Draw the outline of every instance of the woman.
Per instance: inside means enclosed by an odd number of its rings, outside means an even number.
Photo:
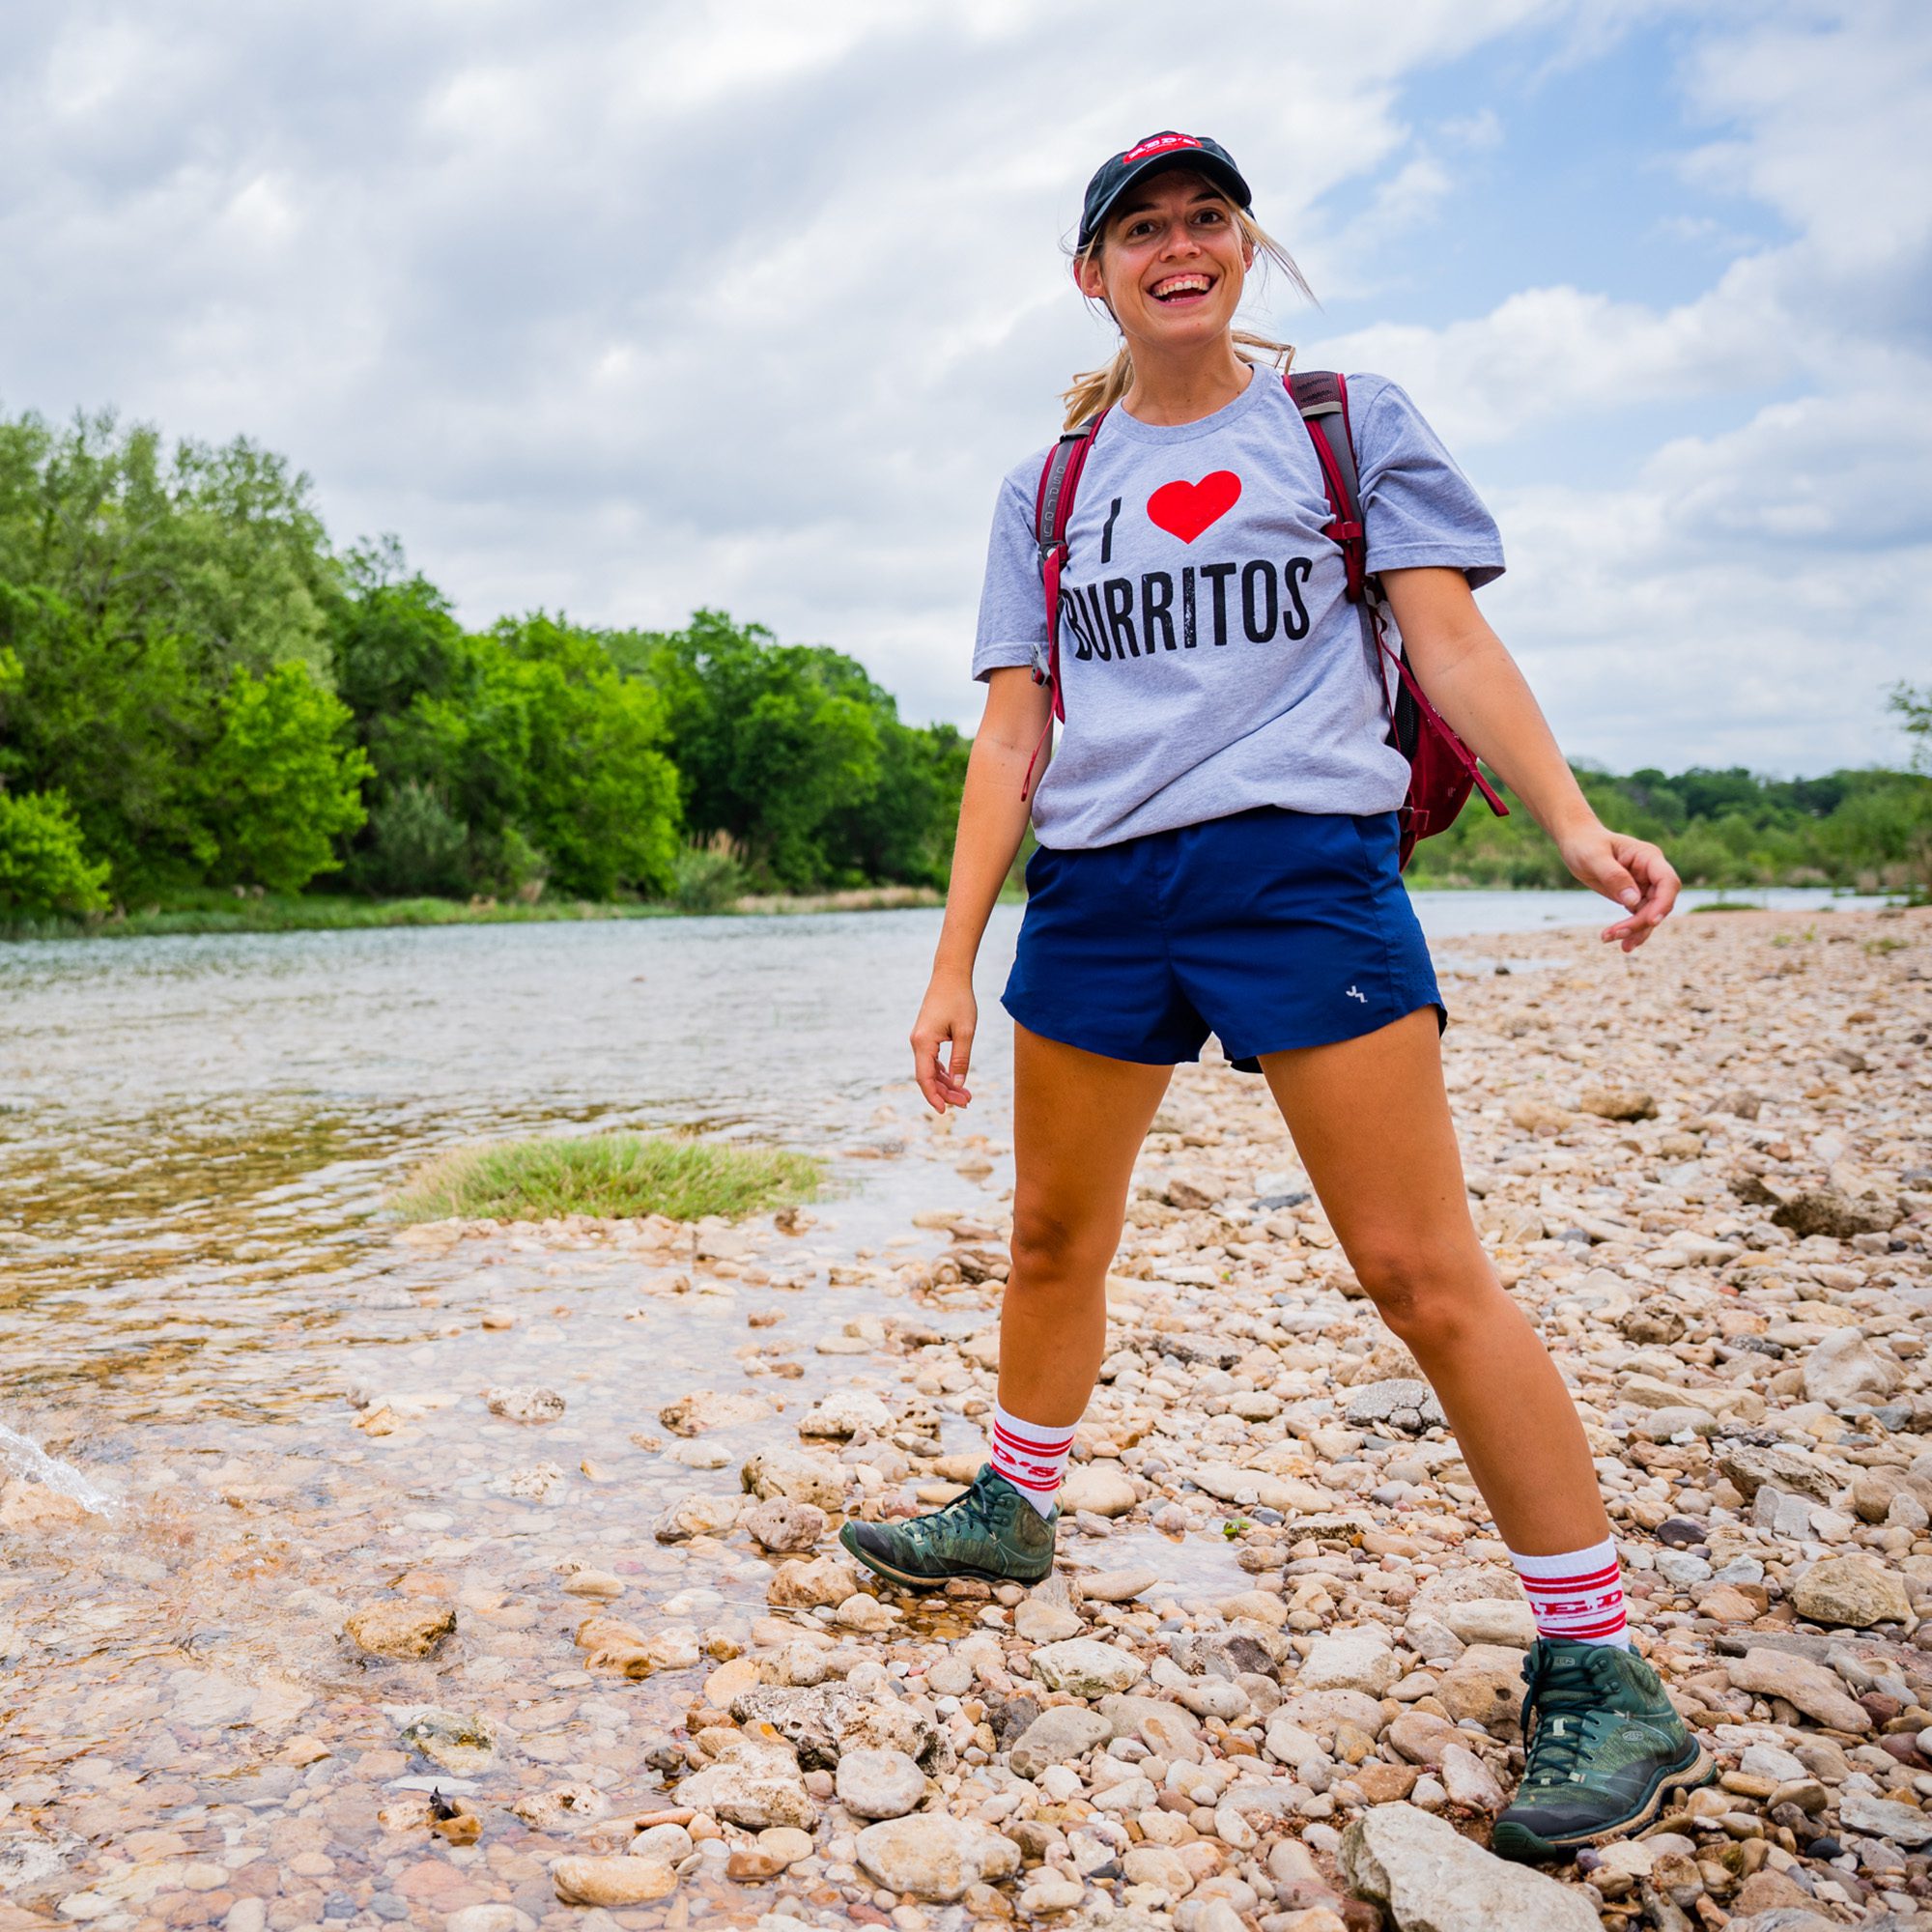
[[[1427,951],[1397,871],[1397,817],[1408,768],[1389,744],[1382,676],[1364,650],[1311,442],[1279,375],[1243,358],[1234,318],[1258,251],[1298,274],[1252,219],[1248,185],[1218,144],[1168,131],[1110,158],[1088,185],[1073,271],[1083,295],[1106,305],[1123,339],[1115,362],[1068,390],[1068,426],[1106,411],[1080,479],[1062,587],[1065,731],[1030,805],[1039,842],[1006,1005],[1014,1021],[1015,1219],[989,1460],[970,1491],[944,1509],[901,1523],[848,1523],[845,1547],[881,1576],[915,1588],[964,1576],[1037,1582],[1052,1568],[1058,1486],[1104,1351],[1104,1287],[1137,1154],[1177,1062],[1196,1059],[1208,1031],[1265,1076],[1355,1275],[1430,1378],[1521,1578],[1540,1633],[1525,1665],[1533,1730],[1524,1781],[1493,1842],[1514,1857],[1548,1858],[1634,1828],[1712,1768],[1628,1641],[1619,1567],[1582,1427],[1557,1371],[1483,1252],[1469,1216],[1437,1049],[1443,1012]],[[1417,675],[1442,716],[1525,803],[1577,879],[1626,909],[1603,937],[1633,951],[1671,909],[1678,880],[1657,847],[1605,829],[1584,801],[1525,683],[1470,595],[1503,569],[1494,523],[1405,393],[1378,377],[1350,381],[1369,554]],[[971,973],[985,923],[1027,828],[1030,758],[1049,725],[1049,696],[1029,670],[1046,632],[1034,518],[1043,453],[1007,477],[996,512],[973,668],[988,695],[969,763],[943,935],[912,1040],[921,1089],[934,1108],[964,1107],[976,1011]]]

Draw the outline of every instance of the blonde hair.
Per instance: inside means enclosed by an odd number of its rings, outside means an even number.
[[[1077,375],[1062,395],[1065,410],[1065,428],[1071,429],[1121,401],[1132,384],[1135,376],[1130,351],[1124,340],[1108,364]],[[1278,268],[1302,296],[1314,302],[1313,291],[1287,249],[1267,234],[1246,211],[1236,209],[1232,213],[1238,233],[1256,259]],[[1293,346],[1236,327],[1231,336],[1237,349],[1255,350],[1269,358],[1285,373],[1293,361]],[[1099,261],[1105,234],[1099,234],[1073,258],[1076,271]]]

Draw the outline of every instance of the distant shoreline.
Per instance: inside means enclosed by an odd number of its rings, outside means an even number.
[[[432,898],[376,899],[326,895],[222,898],[205,893],[188,904],[152,907],[121,917],[87,921],[63,918],[0,923],[0,943],[173,936],[201,936],[454,925],[571,923],[697,918],[741,918],[939,907],[945,895],[932,887],[882,886],[806,895],[752,895],[716,909],[686,908],[666,902],[606,903],[583,901],[495,902]],[[1410,879],[1411,891],[1451,893],[1545,892],[1550,888],[1440,883]],[[1696,912],[1759,909],[1744,898],[1690,909]],[[1779,888],[1752,885],[1698,889],[1744,895]],[[1012,886],[1001,895],[1008,902],[1024,903],[1024,891]],[[1870,897],[1846,887],[1843,897]]]

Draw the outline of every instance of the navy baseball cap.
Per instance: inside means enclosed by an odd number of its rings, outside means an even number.
[[[1245,212],[1251,208],[1252,192],[1228,152],[1211,139],[1165,130],[1145,138],[1101,164],[1087,186],[1076,248],[1086,250],[1123,193],[1133,185],[1159,171],[1176,167],[1193,168],[1228,193],[1236,207]]]

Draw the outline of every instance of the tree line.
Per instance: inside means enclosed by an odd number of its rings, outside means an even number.
[[[878,883],[943,885],[968,745],[951,725],[911,726],[858,663],[834,649],[781,643],[765,629],[703,610],[680,632],[596,630],[538,611],[466,632],[440,588],[408,566],[394,540],[337,553],[314,509],[308,479],[249,440],[166,447],[155,431],[97,414],[58,431],[32,414],[0,422],[0,914],[97,913],[221,887],[293,894],[318,886],[375,895],[670,899],[708,907],[756,888],[799,892]]]
[[[724,905],[748,890],[810,891],[871,884],[944,885],[969,743],[950,725],[911,725],[855,660],[701,610],[681,632],[588,628],[538,611],[469,632],[392,540],[338,552],[316,512],[308,479],[252,441],[174,444],[103,412],[57,429],[32,413],[0,421],[0,921],[165,904],[210,889],[415,896],[669,900],[694,910]],[[1583,772],[1578,777],[1607,821],[1662,842],[1691,883],[1820,882],[1891,886],[1932,878],[1932,777],[1876,770],[1784,781],[1737,771]],[[1500,822],[1474,809],[1418,854],[1415,883],[1532,886],[1568,883],[1552,850],[1522,813]],[[1900,689],[1892,701],[1921,748],[1932,744],[1932,696]]]

